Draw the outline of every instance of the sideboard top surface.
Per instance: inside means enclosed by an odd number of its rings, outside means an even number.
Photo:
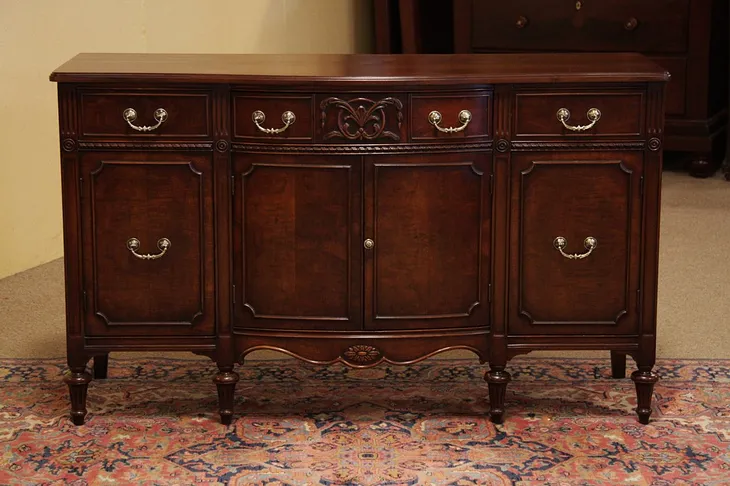
[[[157,82],[180,83],[283,84],[317,82],[345,83],[364,82],[379,84],[409,83],[416,82],[423,84],[470,84],[543,83],[661,82],[669,80],[669,73],[652,61],[637,53],[500,54],[212,54],[98,53],[81,53],[54,70],[50,76],[51,81],[64,83],[97,82]]]

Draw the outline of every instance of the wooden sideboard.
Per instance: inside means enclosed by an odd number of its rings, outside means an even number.
[[[624,377],[626,354],[634,357],[638,417],[643,424],[649,420],[655,371],[657,269],[665,87],[669,74],[639,54],[405,55],[285,55],[79,54],[50,74],[58,90],[65,257],[68,383],[73,423],[84,424],[90,359],[95,378],[105,378],[110,351],[187,351],[208,356],[216,362],[221,421],[231,423],[238,364],[253,350],[278,350],[312,363],[372,367],[384,362],[409,364],[447,350],[466,349],[490,367],[486,373],[492,421],[502,422],[510,358],[534,350],[610,350],[614,376]]]
[[[378,16],[377,45],[382,51],[411,53],[574,52],[640,52],[670,72],[672,78],[667,87],[665,147],[672,159],[685,164],[692,175],[702,177],[712,175],[721,164],[725,151],[728,105],[728,2],[723,0],[515,0],[508,2],[481,0],[378,0],[375,5]]]

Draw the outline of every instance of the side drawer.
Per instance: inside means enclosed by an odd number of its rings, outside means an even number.
[[[80,137],[85,138],[143,137],[148,138],[212,138],[210,109],[211,103],[210,91],[146,90],[102,90],[84,90],[80,92]]]
[[[470,93],[464,93],[421,95],[411,95],[411,140],[418,141],[437,140],[441,142],[450,140],[461,141],[468,139],[490,138],[491,130],[490,122],[491,118],[491,98],[488,92]]]
[[[642,91],[566,91],[564,92],[521,92],[516,94],[513,132],[515,137],[566,137],[579,136],[595,138],[606,137],[640,137],[644,132],[644,96]]]
[[[240,140],[249,140],[253,139],[284,142],[289,141],[310,141],[313,137],[313,114],[313,97],[305,95],[291,95],[287,94],[277,95],[234,92],[232,96],[233,116],[233,138]]]

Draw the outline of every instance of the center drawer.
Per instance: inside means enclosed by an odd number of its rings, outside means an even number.
[[[643,93],[639,91],[559,91],[555,92],[524,92],[516,94],[513,132],[516,138],[537,137],[566,137],[581,136],[595,138],[623,136],[640,136],[644,131]]]

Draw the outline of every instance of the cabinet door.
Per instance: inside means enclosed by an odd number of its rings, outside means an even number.
[[[641,214],[641,179],[643,168],[642,152],[580,153],[533,153],[513,154],[511,164],[511,213],[509,246],[510,264],[509,334],[632,334],[638,331],[637,304],[639,281]]]
[[[214,259],[212,188],[212,160],[210,155],[165,153],[88,153],[81,156],[81,192],[84,280],[86,296],[86,333],[93,336],[118,335],[213,335],[215,331],[214,298]]]
[[[487,326],[489,318],[490,222],[490,186],[491,164],[489,154],[464,153],[444,155],[379,156],[365,159],[365,240],[360,243],[365,255],[365,328],[378,330],[420,328],[430,329]]]
[[[362,249],[360,236],[361,204],[361,158],[352,156],[304,156],[237,154],[234,158],[234,244],[235,314],[237,327],[270,329],[345,330],[361,328]]]

